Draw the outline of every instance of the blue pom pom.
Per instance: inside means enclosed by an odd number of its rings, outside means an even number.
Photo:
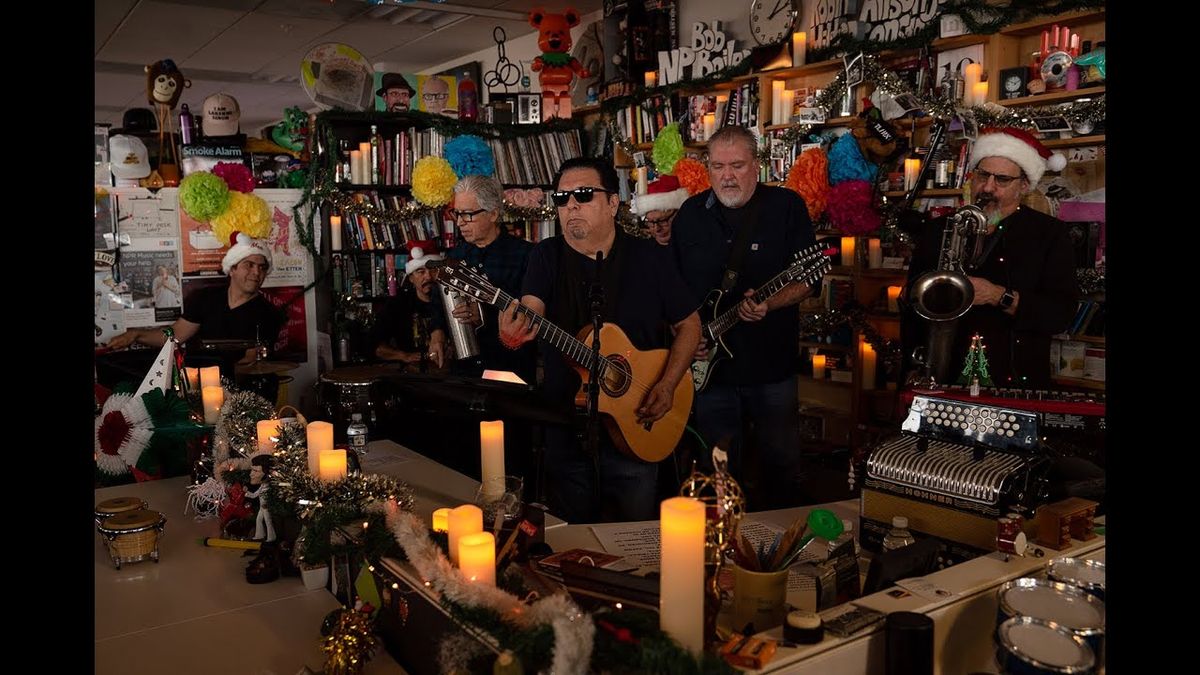
[[[448,141],[444,147],[444,158],[449,162],[455,173],[460,178],[469,175],[493,176],[495,170],[494,158],[491,148],[479,136],[469,135],[460,135]]]
[[[873,183],[877,169],[876,165],[867,162],[863,156],[852,133],[845,133],[835,141],[828,154],[828,167],[829,181],[832,186],[848,180],[861,180]]]

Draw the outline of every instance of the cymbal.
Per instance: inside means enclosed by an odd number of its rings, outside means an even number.
[[[239,364],[235,366],[235,373],[239,375],[256,375],[279,374],[293,370],[299,367],[297,363],[293,362],[279,361],[258,361],[253,363],[243,365]]]

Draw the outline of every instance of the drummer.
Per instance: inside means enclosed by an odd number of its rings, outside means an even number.
[[[444,316],[439,302],[434,302],[432,276],[426,266],[428,262],[443,259],[440,254],[426,254],[422,246],[416,245],[411,248],[411,257],[405,266],[405,280],[400,292],[388,300],[372,328],[370,339],[375,357],[384,361],[401,362],[415,367],[431,361],[439,370],[444,364],[447,337]]]
[[[182,315],[171,327],[177,340],[182,343],[188,342],[193,355],[200,352],[199,343],[205,340],[243,340],[261,343],[269,351],[274,347],[284,322],[284,314],[260,293],[260,289],[271,268],[271,247],[266,241],[253,239],[243,233],[238,233],[234,244],[222,258],[222,270],[230,279],[227,287],[217,286],[199,289],[186,297]],[[161,348],[166,339],[162,328],[132,328],[112,339],[107,345],[111,350],[123,349],[135,344]],[[257,349],[251,348],[236,355],[236,364],[250,364],[258,358]]]

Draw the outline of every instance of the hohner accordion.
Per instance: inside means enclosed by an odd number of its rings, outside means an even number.
[[[995,550],[997,519],[1013,512],[1022,514],[1030,528],[1032,511],[1046,500],[1046,478],[1051,464],[1039,442],[1037,417],[1029,412],[950,399],[921,395],[914,397],[899,436],[882,442],[871,452],[865,464],[861,495],[862,546],[876,551],[894,516],[907,516],[910,530],[940,538],[950,545],[951,558],[964,559]]]

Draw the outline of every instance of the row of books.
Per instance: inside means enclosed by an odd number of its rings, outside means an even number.
[[[375,174],[368,173],[371,165],[369,156],[365,164],[368,170],[358,177],[351,167],[350,141],[343,139],[340,143],[340,156],[335,177],[336,182],[390,186],[404,186],[410,184],[414,162],[422,157],[433,155],[441,156],[447,138],[435,130],[410,128],[393,134],[377,134],[367,139],[376,155]]]
[[[446,226],[439,211],[424,211],[413,217],[396,221],[384,222],[380,219],[371,219],[364,215],[345,213],[342,222],[343,247],[362,250],[402,248],[408,240],[425,240],[438,238]],[[402,210],[411,202],[410,198],[399,195],[382,195],[375,191],[362,191],[351,194],[354,201],[360,204],[369,204],[384,212]]]
[[[331,279],[334,295],[347,294],[357,298],[369,298],[397,295],[404,266],[410,257],[404,253],[361,253],[350,252],[333,254],[331,262]]]
[[[659,95],[649,98],[640,104],[627,106],[616,114],[617,126],[623,137],[628,138],[630,142],[636,144],[653,142],[661,129],[675,121],[676,115],[673,109],[677,105],[673,98]]]
[[[546,186],[550,185],[561,164],[567,160],[583,155],[583,144],[579,130],[546,133],[535,136],[523,136],[510,139],[491,139],[487,141],[492,150],[495,161],[496,177],[504,185],[533,185]]]

